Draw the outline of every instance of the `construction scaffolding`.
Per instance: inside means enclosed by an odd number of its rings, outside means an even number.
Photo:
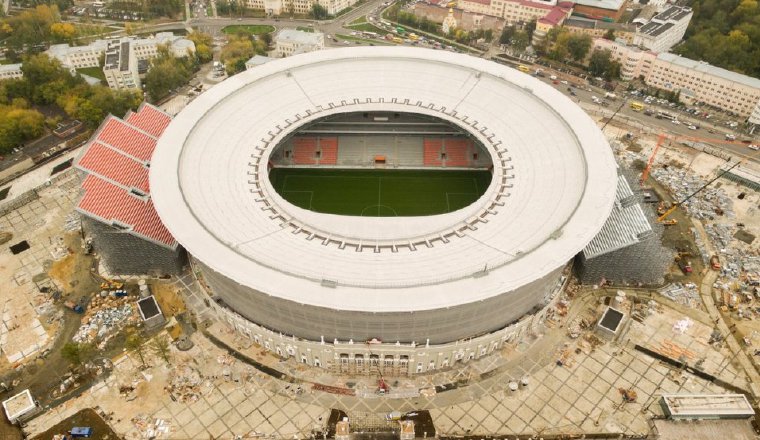
[[[627,285],[648,285],[661,284],[664,280],[664,275],[673,258],[673,252],[661,245],[663,227],[656,222],[653,209],[643,206],[643,195],[630,183],[636,181],[633,173],[623,170],[618,177],[616,199],[612,212],[599,234],[592,240],[576,258],[575,268],[582,283],[587,284],[596,284],[604,280]]]

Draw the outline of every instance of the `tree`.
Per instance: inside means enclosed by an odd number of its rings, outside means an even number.
[[[567,47],[569,54],[574,61],[579,62],[585,58],[592,45],[592,39],[589,35],[583,34],[571,34],[567,42]]]
[[[529,42],[530,41],[532,41],[533,35],[536,28],[537,23],[535,19],[529,22],[525,25],[524,30],[527,34]]]
[[[310,14],[312,18],[319,20],[327,19],[329,16],[328,10],[318,3],[314,2],[311,9]]]
[[[150,347],[153,352],[162,359],[168,364],[170,363],[169,354],[170,356],[170,344],[168,339],[165,336],[161,335],[154,338],[151,342]]]
[[[159,48],[159,54],[151,60],[149,69],[145,77],[145,90],[154,102],[162,99],[171,93],[171,91],[187,83],[193,74],[192,63],[188,57],[175,58],[170,54],[166,48]]]
[[[39,111],[11,106],[0,106],[0,152],[6,153],[28,141],[36,138],[40,136],[44,133],[45,125],[45,118]]]
[[[530,39],[526,31],[519,31],[515,33],[512,42],[512,44],[515,49],[519,51],[524,51],[530,44]]]
[[[615,33],[613,29],[608,29],[604,35],[603,38],[608,40],[613,41],[616,39]]]
[[[61,352],[62,357],[73,365],[77,366],[88,361],[92,356],[94,352],[92,345],[80,343],[68,342],[62,347]]]
[[[72,24],[68,23],[53,23],[50,27],[51,35],[54,41],[61,42],[67,42],[72,43],[74,39],[77,35],[77,30]]]
[[[512,43],[512,39],[516,32],[516,28],[511,25],[509,26],[505,26],[500,36],[499,40],[499,44],[504,45],[508,45]]]
[[[7,35],[6,43],[9,47],[22,50],[31,47],[35,47],[42,44],[43,46],[51,40],[51,26],[55,23],[60,22],[60,14],[57,6],[39,5],[32,9],[26,10],[18,15],[6,18],[0,28],[0,36]]]
[[[144,359],[146,349],[144,344],[145,340],[143,336],[139,333],[133,333],[127,337],[125,346],[128,350],[133,352],[137,354],[141,362],[143,368],[146,368],[145,357]]]
[[[592,54],[589,63],[589,72],[594,76],[601,76],[608,80],[609,80],[619,77],[620,71],[620,64],[616,61],[612,59],[611,51],[607,49],[603,50],[595,50]]]
[[[205,63],[211,61],[213,58],[212,46],[213,48],[213,38],[208,34],[196,31],[189,34],[187,38],[192,41],[195,45],[196,52],[195,53],[200,63]]]

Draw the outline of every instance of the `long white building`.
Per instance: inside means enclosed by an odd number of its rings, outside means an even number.
[[[320,50],[324,48],[324,34],[320,32],[306,32],[293,29],[283,29],[274,37],[275,49],[270,53],[274,57],[279,58]]]
[[[621,63],[621,78],[627,80],[642,77],[647,85],[668,91],[680,91],[680,99],[685,102],[702,102],[736,114],[754,124],[760,124],[760,79],[755,78],[714,66],[702,61],[696,61],[670,53],[657,53],[646,51],[634,46],[627,46],[621,41],[614,42],[598,38],[594,42],[594,49],[609,49],[614,59]]]
[[[256,9],[263,10],[269,15],[287,15],[291,14],[306,15],[311,12],[314,4],[317,3],[326,9],[328,14],[334,15],[347,8],[354,5],[359,0],[246,0],[246,6],[251,9]]]

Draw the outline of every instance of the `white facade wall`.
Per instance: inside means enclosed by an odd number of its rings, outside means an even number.
[[[347,8],[354,5],[359,0],[246,0],[246,8],[263,10],[270,15],[280,15],[291,14],[308,15],[311,11],[314,3],[317,3],[326,9],[329,14],[334,15]]]
[[[546,305],[536,313],[523,316],[520,320],[500,330],[484,335],[443,344],[428,344],[423,341],[411,344],[385,343],[369,344],[365,341],[312,341],[276,332],[255,324],[240,315],[210,299],[207,303],[215,313],[215,318],[219,321],[225,323],[242,335],[263,348],[283,358],[293,358],[300,363],[344,373],[377,375],[378,367],[393,375],[408,375],[431,372],[485,357],[510,344],[517,344],[526,337],[532,337],[541,333],[548,313],[553,310],[568,279],[563,275],[559,280]]]
[[[754,86],[737,81],[730,76],[743,76],[712,67],[706,71],[695,69],[680,63],[673,62],[668,58],[681,58],[666,54],[661,54],[655,61],[651,71],[646,78],[646,84],[657,88],[671,91],[680,90],[686,90],[691,93],[681,95],[685,96],[689,94],[694,102],[703,102],[727,111],[733,112],[744,118],[748,118],[758,106],[760,101],[760,80],[756,80],[758,85]],[[728,77],[710,73],[709,70],[719,73],[721,71],[729,73]],[[710,66],[705,63],[692,62],[697,66],[701,67]]]
[[[650,72],[656,58],[656,54],[651,52],[641,50],[635,47],[626,46],[623,41],[612,41],[602,38],[598,38],[594,40],[592,50],[610,50],[612,58],[621,64],[621,79],[628,81],[641,77],[646,77]]]
[[[275,48],[272,54],[275,57],[285,57],[300,53],[310,52],[323,49],[324,47],[324,34],[317,32],[312,33],[293,30],[289,29],[284,29],[275,38]]]
[[[21,69],[22,65],[20,62],[15,64],[0,65],[0,81],[5,80],[23,78],[23,73]]]
[[[119,56],[118,61],[112,64],[106,64],[103,69],[103,72],[109,87],[114,90],[125,89],[141,89],[141,84],[138,71],[138,60],[135,54],[134,46],[131,42],[125,48],[118,40],[111,45],[106,53],[107,63],[110,54],[116,54]],[[126,66],[122,66],[122,60],[124,59],[121,55],[121,50],[128,50],[128,56],[126,60]]]

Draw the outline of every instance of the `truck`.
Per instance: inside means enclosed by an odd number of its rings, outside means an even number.
[[[682,260],[678,262],[679,266],[679,267],[684,274],[685,275],[691,274],[693,270],[690,262],[688,261]]]
[[[635,111],[643,111],[645,108],[644,104],[640,103],[642,102],[635,101],[633,101],[629,104],[631,109]]]
[[[522,72],[526,73],[530,72],[530,68],[529,68],[526,66],[521,64],[521,65],[518,66],[518,70]]]
[[[64,306],[69,309],[76,313],[81,314],[85,313],[84,312],[84,308],[82,306],[71,301],[64,301]]]
[[[614,93],[609,92],[605,93],[605,98],[612,100],[610,101],[615,101],[617,97],[615,93]]]

